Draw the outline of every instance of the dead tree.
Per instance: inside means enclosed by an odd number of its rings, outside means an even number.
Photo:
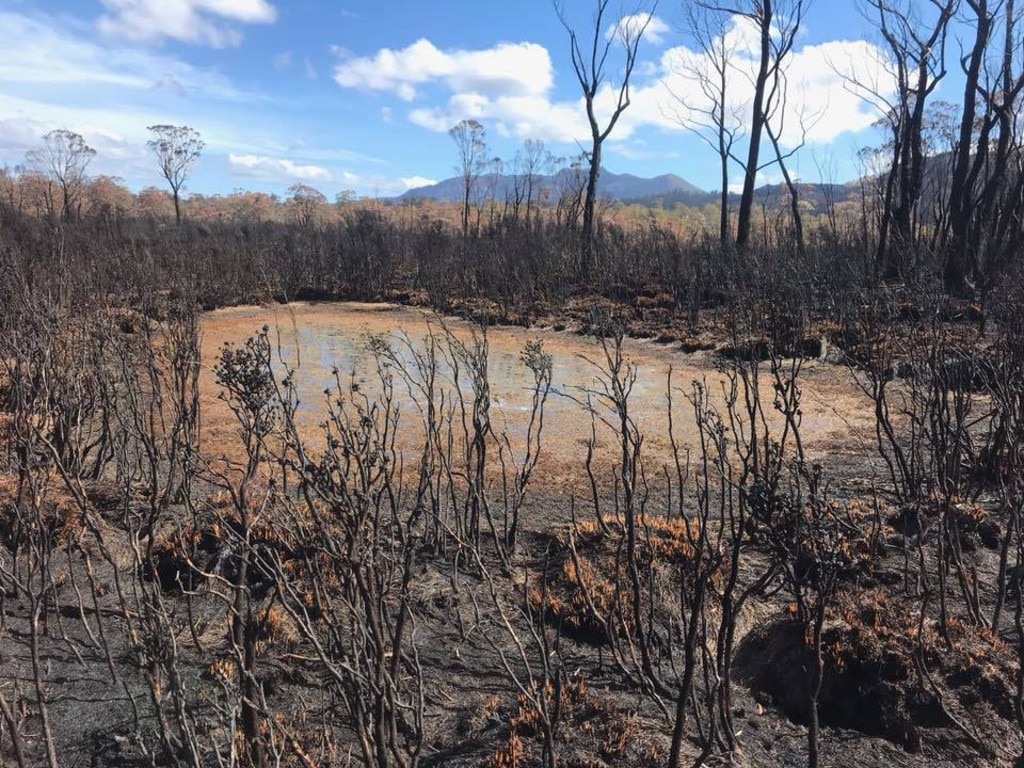
[[[720,184],[719,239],[723,248],[730,238],[729,215],[729,166],[732,161],[734,144],[742,135],[743,123],[738,109],[729,108],[730,86],[730,63],[736,52],[736,46],[729,43],[726,33],[726,19],[704,7],[696,5],[687,8],[687,27],[697,45],[698,53],[696,57],[683,60],[676,74],[696,84],[700,94],[694,98],[681,93],[672,94],[679,105],[676,118],[683,127],[695,134],[716,151],[719,160]]]
[[[594,18],[581,45],[580,33],[569,22],[563,4],[555,0],[556,13],[569,36],[572,63],[583,94],[591,138],[591,146],[588,154],[589,166],[580,237],[581,253],[581,275],[584,281],[590,281],[593,268],[593,248],[597,186],[601,168],[603,144],[614,129],[621,115],[630,105],[630,81],[636,62],[640,43],[657,6],[657,0],[652,3],[649,11],[637,13],[619,20],[609,29],[605,29],[607,11],[610,0],[597,0]],[[602,128],[595,106],[595,101],[608,76],[606,66],[614,45],[621,47],[622,65],[618,79],[617,95],[606,123]]]
[[[965,294],[970,281],[982,279],[981,292],[1005,260],[1002,255],[1007,236],[1014,228],[1004,226],[1011,206],[1004,203],[1016,183],[1012,171],[1017,143],[1017,106],[1024,83],[1024,69],[1021,65],[1017,28],[1019,10],[1015,0],[991,3],[987,0],[967,0],[968,17],[965,21],[975,29],[972,48],[961,60],[965,81],[958,136],[953,151],[948,210],[948,231],[944,251],[943,276],[946,288],[955,294]]]
[[[804,0],[749,0],[738,6],[704,2],[698,2],[699,6],[717,14],[739,17],[754,25],[758,33],[759,45],[756,71],[753,77],[754,88],[749,126],[749,142],[746,159],[743,163],[744,181],[738,212],[736,243],[738,250],[746,250],[750,242],[756,180],[759,168],[762,139],[771,114],[773,83],[778,85],[784,65],[784,61],[791,51],[801,24],[805,7]]]
[[[459,162],[456,168],[462,181],[463,202],[462,213],[462,230],[464,239],[469,234],[470,206],[481,169],[485,161],[486,149],[484,125],[473,119],[462,121],[449,130],[449,134],[456,144]]]
[[[28,159],[51,177],[59,185],[62,197],[61,219],[66,222],[75,216],[78,201],[84,186],[86,170],[96,153],[78,133],[65,129],[57,129],[43,135],[43,147],[28,152]]]
[[[876,252],[876,275],[890,278],[908,266],[907,261],[915,248],[917,212],[922,189],[926,159],[923,142],[926,105],[929,97],[946,74],[945,54],[948,26],[956,7],[956,0],[928,0],[935,17],[926,22],[913,13],[911,5],[901,0],[870,0],[867,7],[872,16],[868,19],[878,28],[890,55],[889,67],[896,80],[896,95],[885,111],[892,135],[892,152],[881,205],[883,210]]]

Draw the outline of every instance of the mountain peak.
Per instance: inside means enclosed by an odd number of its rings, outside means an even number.
[[[640,177],[630,173],[617,174],[603,169],[598,179],[598,192],[601,197],[617,201],[645,200],[663,195],[686,196],[706,196],[706,192],[677,175],[668,173],[651,178]],[[423,198],[447,202],[460,202],[464,194],[463,178],[453,177],[434,184],[410,189],[396,199],[401,200]],[[480,174],[477,183],[477,193],[500,198],[511,196],[516,183],[516,176],[501,174]],[[566,187],[577,171],[566,168],[549,175],[538,175],[534,183],[534,189]]]

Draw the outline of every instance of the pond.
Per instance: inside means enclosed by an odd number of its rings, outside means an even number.
[[[324,390],[335,388],[335,369],[345,390],[352,381],[372,396],[380,391],[376,359],[369,345],[372,336],[388,340],[398,359],[409,363],[429,333],[442,334],[442,323],[463,343],[471,343],[472,327],[462,320],[443,319],[424,310],[383,304],[329,303],[298,303],[282,306],[228,308],[207,313],[203,321],[203,443],[209,451],[231,453],[238,429],[227,406],[218,400],[213,367],[225,342],[239,345],[266,325],[284,363],[296,371],[295,379],[301,403],[301,425],[314,441],[327,408]],[[498,326],[486,330],[492,424],[508,432],[514,448],[523,437],[529,420],[532,376],[520,358],[528,341],[539,340],[552,358],[553,386],[545,411],[542,457],[537,474],[541,482],[564,489],[582,487],[587,446],[591,436],[591,418],[584,404],[588,392],[599,388],[599,364],[605,357],[599,340],[571,332]],[[652,341],[627,339],[623,343],[624,358],[636,368],[636,380],[630,398],[630,411],[644,437],[644,453],[649,467],[658,470],[671,459],[668,425],[667,375],[672,371],[674,432],[684,452],[698,445],[692,407],[686,398],[695,380],[706,384],[716,405],[722,405],[724,376],[714,353],[683,353]],[[801,432],[808,456],[832,466],[850,456],[867,456],[874,436],[871,406],[846,367],[808,360],[800,374],[802,423]],[[396,383],[396,397],[402,413],[400,447],[413,451],[419,437],[419,415],[406,387]],[[614,433],[599,423],[597,427],[598,459],[609,464],[617,458]],[[772,411],[773,383],[766,371],[760,387],[773,424],[781,424],[781,418]],[[445,387],[453,390],[451,368],[445,363],[439,367]],[[470,398],[468,381],[463,374],[463,395]]]

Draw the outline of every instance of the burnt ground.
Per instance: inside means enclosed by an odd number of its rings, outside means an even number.
[[[822,701],[822,764],[850,766],[966,766],[1010,765],[1021,741],[1012,718],[1012,668],[1004,653],[990,652],[987,661],[980,658],[981,641],[949,654],[936,642],[930,670],[950,712],[969,725],[976,740],[951,723],[931,697],[920,694],[908,664],[913,652],[909,641],[849,640],[847,667],[829,666]],[[487,591],[480,580],[465,576],[458,596],[452,588],[447,563],[424,556],[416,572],[417,649],[424,669],[427,711],[423,764],[433,766],[487,766],[506,747],[517,704],[508,678],[495,656],[495,644],[514,652],[501,630],[476,615],[469,591],[484,605]],[[124,635],[115,601],[99,601],[116,676],[112,676],[104,651],[92,645],[83,621],[97,634],[96,612],[63,589],[40,639],[43,687],[61,765],[128,766],[163,763],[148,683]],[[740,747],[731,755],[713,755],[707,765],[797,766],[806,765],[806,712],[800,695],[802,671],[808,664],[798,630],[787,624],[778,599],[754,603],[742,618],[732,705]],[[566,636],[561,642],[561,660],[573,679],[585,682],[586,693],[572,707],[561,727],[561,765],[663,765],[673,726],[648,699],[629,686],[597,644]],[[200,625],[207,624],[202,654],[188,647],[181,598],[169,593],[182,642],[181,675],[198,722],[216,716],[217,681],[210,671],[216,660],[230,657],[223,602],[200,591],[193,608]],[[29,717],[21,726],[29,764],[45,764],[39,719],[30,715],[35,699],[26,603],[9,595],[4,603],[3,694]],[[271,702],[286,712],[320,712],[325,703],[316,669],[288,660],[287,652],[299,649],[284,641],[258,664],[258,674]],[[565,508],[560,497],[537,493],[530,518],[546,520],[541,530],[528,530],[526,549],[538,552],[560,525],[550,512]],[[895,544],[877,566],[871,582],[847,585],[851,592],[881,590],[901,578],[902,554]],[[528,575],[501,582],[512,593],[544,567],[537,557],[520,563]],[[897,604],[894,596],[886,619],[912,610],[912,600]],[[539,744],[531,744],[527,730],[525,766],[537,758]],[[848,623],[835,621],[835,634],[852,632]],[[992,553],[983,550],[978,562],[990,561]],[[102,588],[107,582],[100,567],[96,574]],[[868,660],[854,661],[862,648]],[[700,751],[691,743],[691,759]]]
[[[821,702],[823,766],[1010,766],[1022,745],[1012,713],[1016,668],[1009,632],[992,637],[965,627],[954,639],[931,638],[925,657],[927,680],[914,659],[917,600],[907,597],[907,562],[918,556],[917,544],[935,535],[926,518],[911,529],[901,511],[889,506],[882,512],[881,547],[869,567],[846,578],[825,636],[842,648],[828,661]],[[0,661],[0,691],[14,709],[28,765],[46,762],[35,680],[37,672],[61,766],[127,766],[168,763],[153,699],[166,711],[173,705],[165,686],[155,688],[130,628],[144,628],[143,616],[131,615],[133,572],[126,515],[92,500],[89,509],[109,546],[106,560],[90,533],[69,519],[54,561],[55,578],[39,643],[40,669],[32,667],[29,601],[12,591],[4,597]],[[534,733],[517,725],[516,693],[495,649],[515,653],[508,636],[479,610],[489,599],[486,581],[471,572],[461,573],[456,590],[449,560],[424,552],[417,562],[412,593],[418,622],[416,645],[425,678],[425,740],[420,764],[432,766],[494,765],[517,727],[525,745],[520,765],[535,765],[541,752]],[[713,753],[706,765],[795,766],[806,764],[806,709],[799,692],[808,661],[781,592],[752,602],[741,618],[732,705],[739,745],[732,754]],[[560,730],[561,766],[664,765],[673,724],[650,699],[628,684],[599,642],[566,636],[559,640],[559,657],[574,687]],[[511,577],[489,562],[509,606],[537,575],[571,523],[570,508],[582,519],[589,517],[589,491],[580,468],[590,420],[578,416],[578,404],[558,401],[549,416],[542,463],[524,509],[523,545]],[[810,363],[804,372],[808,451],[824,464],[838,498],[863,498],[884,482],[885,469],[874,454],[861,394],[840,365]],[[211,743],[224,738],[217,662],[231,655],[224,618],[228,609],[215,584],[199,584],[188,602],[171,578],[161,591],[179,648],[180,689],[193,709],[197,730]],[[314,665],[304,663],[302,643],[283,629],[256,665],[269,705],[305,734],[315,734],[318,719],[339,716]],[[325,369],[339,364],[329,344],[343,333],[424,329],[418,312],[370,307],[345,310],[316,305],[297,307],[284,324],[313,343],[299,370],[310,371],[310,399],[323,383]],[[629,350],[645,375],[674,366],[676,381],[715,376],[715,359],[703,351],[686,356],[650,341],[631,341]],[[499,378],[494,390],[514,412],[520,386],[511,363],[529,332],[494,328],[490,338]],[[241,308],[212,313],[203,331],[209,355],[225,340],[239,341],[267,320],[263,310]],[[664,378],[638,391],[638,422],[651,433],[648,458],[654,467],[664,462]],[[231,452],[232,427],[205,376],[205,449],[212,455]],[[988,586],[998,571],[998,553],[982,525],[967,533],[966,557]],[[588,366],[579,357],[579,336],[544,330],[545,343],[560,357],[563,370],[586,388]],[[349,756],[308,750],[313,764],[343,764]],[[656,487],[648,502],[648,514],[658,517],[668,502]],[[352,345],[342,365],[358,367],[364,360]],[[981,603],[990,607],[994,595],[982,590]],[[198,625],[199,650],[188,627]],[[208,554],[216,559],[219,545],[214,540]],[[90,552],[90,573],[85,569],[83,552]],[[5,723],[0,744],[8,748]],[[690,743],[691,761],[700,750]]]

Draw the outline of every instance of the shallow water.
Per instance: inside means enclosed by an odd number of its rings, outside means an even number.
[[[237,307],[207,313],[203,322],[204,443],[230,455],[236,428],[228,408],[216,399],[217,388],[212,370],[224,342],[239,344],[267,324],[285,367],[293,367],[301,405],[301,425],[313,438],[326,412],[325,389],[334,390],[336,368],[344,391],[354,381],[363,393],[379,393],[378,363],[368,344],[373,335],[387,340],[399,360],[411,368],[413,348],[422,352],[427,333],[440,334],[442,321],[465,344],[471,343],[471,329],[465,322],[440,319],[420,310],[389,305],[299,303],[285,307]],[[603,361],[603,351],[597,340],[568,332],[495,326],[487,331],[492,424],[508,432],[514,448],[522,441],[529,420],[532,375],[520,360],[526,341],[539,339],[553,360],[553,388],[546,407],[541,464],[538,473],[546,482],[572,488],[585,481],[584,464],[592,420],[582,402],[598,385],[596,361]],[[650,467],[658,468],[671,459],[668,431],[667,375],[672,368],[674,427],[678,444],[685,452],[698,444],[692,408],[685,398],[695,380],[704,381],[719,404],[722,377],[713,354],[684,354],[650,341],[625,340],[624,353],[637,372],[629,407],[644,437],[644,450]],[[869,449],[872,425],[867,401],[845,368],[811,361],[801,373],[802,436],[809,456],[831,463],[853,454],[862,455]],[[396,381],[396,399],[403,414],[399,446],[412,450],[419,441],[419,415],[406,387]],[[614,433],[599,423],[597,449],[606,462],[615,461]],[[453,391],[452,366],[443,362],[439,367],[442,385]],[[472,397],[465,371],[460,378],[464,399]],[[761,394],[770,405],[772,391],[765,375]],[[442,340],[442,358],[451,355]]]

